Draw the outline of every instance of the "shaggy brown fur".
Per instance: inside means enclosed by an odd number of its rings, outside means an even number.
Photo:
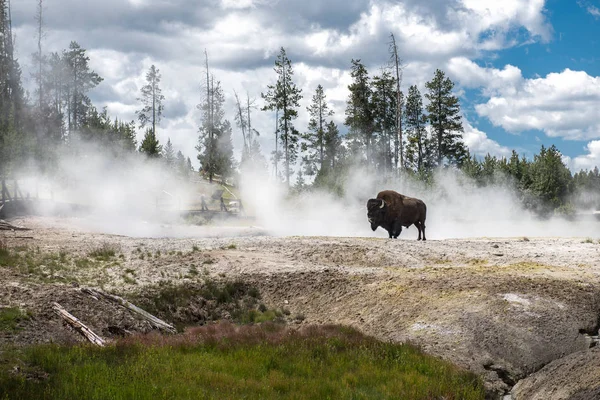
[[[369,199],[367,203],[368,217],[373,232],[380,226],[387,230],[390,238],[396,238],[400,235],[403,226],[408,227],[414,224],[417,228],[419,233],[418,240],[426,240],[425,232],[426,206],[422,200],[405,196],[392,190],[386,190],[379,192],[376,199]]]

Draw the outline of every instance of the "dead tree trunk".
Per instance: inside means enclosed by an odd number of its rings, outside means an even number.
[[[82,291],[97,299],[101,297],[105,298],[135,313],[147,321],[156,328],[164,330],[170,333],[176,333],[176,329],[171,325],[154,316],[147,312],[124,299],[118,296],[109,294],[98,290],[88,288],[84,288]]]
[[[83,336],[89,341],[97,346],[104,347],[106,341],[96,334],[75,317],[67,311],[59,304],[55,302],[53,305],[53,311],[57,314],[67,323],[79,333]]]

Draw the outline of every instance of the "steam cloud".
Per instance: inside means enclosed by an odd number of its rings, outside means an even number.
[[[137,153],[117,156],[94,144],[81,143],[60,157],[57,178],[51,182],[36,174],[36,178],[22,179],[20,183],[22,190],[45,199],[53,197],[55,201],[88,206],[92,212],[71,217],[71,221],[82,228],[107,233],[139,237],[227,237],[245,235],[387,237],[387,232],[381,228],[372,233],[366,215],[366,202],[381,190],[392,189],[409,196],[421,198],[428,205],[427,236],[429,240],[452,238],[485,237],[515,237],[526,236],[599,237],[599,223],[591,214],[574,222],[558,217],[542,220],[521,206],[515,190],[508,184],[480,187],[457,171],[448,170],[437,173],[433,189],[408,179],[379,184],[376,176],[356,167],[344,185],[344,195],[340,197],[324,191],[304,193],[298,196],[289,196],[285,187],[268,179],[265,173],[247,173],[241,178],[240,191],[244,206],[248,214],[256,217],[253,222],[213,222],[201,226],[186,224],[181,220],[179,211],[197,207],[201,191],[209,198],[212,189],[199,189],[199,183],[181,180],[162,163],[146,159]],[[417,231],[414,226],[403,230],[400,239],[416,240]],[[57,213],[49,208],[46,212]]]

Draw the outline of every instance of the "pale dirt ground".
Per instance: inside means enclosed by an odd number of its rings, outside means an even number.
[[[66,330],[51,310],[52,302],[57,301],[100,333],[109,336],[108,325],[146,332],[151,329],[118,307],[98,302],[78,291],[81,286],[100,287],[109,292],[127,293],[143,291],[144,286],[162,281],[191,282],[205,276],[239,278],[258,287],[267,306],[289,310],[291,322],[307,324],[336,323],[350,325],[384,340],[411,341],[429,352],[482,375],[490,392],[502,394],[516,382],[555,360],[582,350],[566,368],[587,368],[590,341],[586,334],[597,335],[600,307],[600,244],[597,238],[591,243],[585,238],[484,238],[417,241],[409,234],[402,240],[371,238],[251,236],[265,233],[244,228],[244,237],[200,238],[136,238],[91,232],[74,218],[28,217],[12,219],[12,223],[33,228],[30,232],[0,232],[9,247],[26,246],[50,253],[66,252],[72,258],[85,258],[90,251],[106,243],[119,249],[123,256],[119,261],[102,267],[54,272],[52,284],[10,268],[0,269],[0,306],[20,306],[34,315],[19,333],[0,335],[0,343],[67,342],[75,340],[73,333]],[[584,399],[600,387],[600,373],[595,363],[595,371],[577,375],[561,384],[560,396],[551,386],[551,380],[541,375],[520,382],[521,396],[515,391],[515,398],[574,398]],[[561,374],[562,365],[551,364],[551,375]],[[189,276],[191,267],[203,272],[199,276]],[[211,236],[227,236],[236,232],[229,230]],[[35,239],[18,239],[13,236],[31,236]]]

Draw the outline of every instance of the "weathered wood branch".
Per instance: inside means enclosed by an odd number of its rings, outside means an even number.
[[[92,343],[101,347],[104,347],[106,341],[96,334],[79,320],[67,311],[59,304],[55,302],[53,305],[53,311],[57,314],[73,328],[79,333]]]
[[[176,333],[176,329],[171,325],[164,321],[156,317],[126,300],[118,296],[106,293],[96,289],[84,288],[81,291],[97,299],[102,297],[119,305],[135,313],[155,327],[166,331],[170,333]]]
[[[3,220],[0,220],[0,230],[7,230],[24,231],[28,231],[32,229],[13,225]]]

